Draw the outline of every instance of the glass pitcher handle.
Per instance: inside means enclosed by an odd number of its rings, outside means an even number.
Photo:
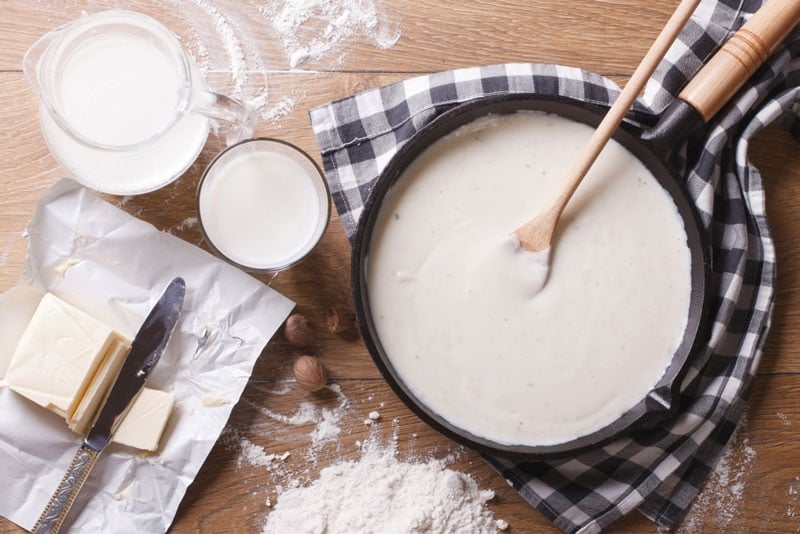
[[[240,101],[227,96],[203,90],[196,93],[191,110],[213,119],[218,119],[229,123],[225,136],[227,144],[230,145],[242,140],[252,137],[257,120],[256,111],[250,106]]]

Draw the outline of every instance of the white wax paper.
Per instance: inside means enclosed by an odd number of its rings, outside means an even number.
[[[134,217],[105,202],[72,181],[64,180],[55,185],[43,198],[28,228],[30,244],[24,277],[36,288],[50,291],[87,311],[131,338],[168,283],[176,275],[186,279],[187,292],[180,320],[166,350],[146,385],[174,393],[176,404],[157,453],[148,454],[113,443],[100,457],[64,526],[73,532],[157,533],[167,531],[184,495],[219,436],[266,343],[291,311],[293,303],[257,280],[205,252]],[[59,417],[11,391],[0,382],[0,506],[1,515],[30,530],[58,484],[81,441]],[[203,395],[224,396],[230,403],[206,407]],[[0,309],[1,316],[16,312]],[[0,354],[1,362],[11,355]]]

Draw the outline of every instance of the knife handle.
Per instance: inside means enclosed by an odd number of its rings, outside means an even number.
[[[100,453],[83,444],[76,453],[68,469],[45,509],[39,517],[31,532],[35,534],[54,534],[58,532],[72,505],[94,466]]]

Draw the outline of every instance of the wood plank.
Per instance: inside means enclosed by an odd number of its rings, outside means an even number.
[[[229,428],[242,433],[269,452],[279,454],[289,450],[294,451],[284,464],[287,471],[306,474],[310,480],[316,478],[318,470],[342,458],[358,459],[356,441],[366,439],[372,429],[362,423],[369,411],[376,410],[383,416],[377,427],[379,438],[388,443],[393,433],[401,436],[397,449],[401,458],[457,455],[452,468],[470,473],[483,488],[492,488],[498,496],[489,507],[499,517],[509,521],[513,532],[558,532],[541,516],[535,512],[490,468],[475,453],[455,445],[423,424],[404,407],[398,404],[386,385],[379,381],[344,381],[339,384],[349,400],[349,413],[341,421],[342,437],[337,443],[322,447],[316,455],[317,465],[309,465],[302,453],[309,448],[309,426],[299,433],[297,427],[282,425],[258,411],[263,407],[280,414],[294,414],[300,402],[310,400],[332,407],[338,402],[334,395],[321,399],[293,388],[283,395],[271,393],[287,383],[273,383],[273,376],[256,375],[235,410]],[[793,532],[800,524],[790,510],[800,510],[800,476],[792,444],[800,438],[800,407],[792,400],[800,397],[800,376],[769,376],[759,378],[755,385],[746,423],[735,436],[722,469],[712,477],[686,518],[679,532],[758,532],[768,524],[770,532]],[[262,504],[268,498],[275,503],[274,486],[282,483],[280,475],[266,469],[244,465],[240,467],[235,447],[222,441],[212,452],[215,460],[208,462],[191,488],[174,528],[174,532],[218,532],[230,528],[234,531],[258,531],[268,511]],[[654,526],[640,514],[632,514],[614,527],[625,532],[654,532]],[[217,501],[213,495],[225,495],[231,509],[247,506],[240,523],[222,510],[212,510],[209,505]]]
[[[378,71],[397,70],[418,72],[502,62],[543,62],[577,66],[605,74],[630,74],[679,1],[644,3],[639,0],[610,0],[574,3],[566,10],[561,3],[542,0],[523,2],[508,0],[483,4],[465,3],[459,0],[418,0],[413,2],[376,2],[378,20],[400,31],[400,40],[389,49],[380,49],[366,34],[354,35],[319,59],[306,62],[301,67],[308,70],[335,70]],[[125,2],[125,8],[152,14],[183,38],[189,50],[207,49],[212,70],[229,70],[232,64],[229,58],[234,35],[243,51],[250,70],[286,70],[290,64],[283,41],[272,26],[270,11],[283,3],[272,1],[225,4],[203,0],[191,2],[144,0]],[[113,7],[98,0],[66,3],[49,1],[8,4],[0,25],[0,70],[19,69],[25,51],[40,35],[87,12],[92,12]],[[308,42],[325,29],[324,25],[308,24],[309,31],[298,34],[301,41]]]
[[[469,473],[482,488],[495,490],[496,498],[488,504],[497,517],[510,522],[512,532],[558,532],[474,453],[435,433],[400,404],[383,381],[338,381],[348,406],[340,410],[342,400],[332,391],[311,395],[293,384],[288,374],[264,374],[263,369],[257,371],[236,407],[223,437],[218,443],[183,500],[171,533],[259,532],[270,510],[265,502],[277,503],[277,486],[287,487],[293,479],[305,485],[317,478],[320,469],[342,460],[357,460],[360,456],[357,442],[372,438],[389,447],[396,434],[398,457],[404,461],[451,458],[450,468]],[[794,532],[799,525],[795,511],[800,509],[800,478],[794,446],[800,439],[800,408],[795,401],[800,393],[800,376],[768,376],[758,378],[745,424],[735,436],[722,468],[711,477],[677,532]],[[323,406],[340,415],[335,420],[341,431],[338,440],[313,444],[312,434],[319,426],[313,423],[298,425],[281,423],[278,417],[295,415],[304,401],[313,405],[317,419]],[[635,512],[614,525],[611,531],[635,533],[655,532],[653,524]],[[242,452],[242,437],[247,448],[280,456],[290,451],[288,458],[261,465]],[[0,532],[8,534],[22,531],[0,518]],[[382,417],[375,425],[365,425],[363,421],[375,409]]]
[[[37,101],[20,72],[23,53],[39,35],[86,12],[118,6],[146,12],[159,18],[180,35],[185,48],[198,60],[213,89],[253,100],[268,95],[257,134],[278,137],[296,144],[320,161],[307,119],[307,110],[321,103],[424,72],[507,61],[537,61],[578,66],[624,81],[679,1],[647,2],[640,0],[606,0],[565,4],[547,0],[475,2],[424,0],[378,1],[377,19],[401,30],[399,42],[384,51],[364,31],[341,42],[328,53],[289,72],[287,49],[266,14],[279,0],[228,1],[132,0],[128,2],[31,0],[4,3],[0,27],[0,197],[0,292],[15,282],[21,270],[27,241],[21,235],[40,195],[65,173],[46,149],[36,117]],[[304,401],[312,403],[317,419],[323,407],[335,411],[342,400],[334,394],[308,394],[291,381],[291,363],[299,353],[279,335],[269,343],[222,439],[218,442],[184,499],[172,532],[259,532],[268,514],[267,497],[274,503],[277,487],[297,478],[303,483],[314,480],[320,469],[339,460],[359,458],[357,441],[373,437],[388,445],[396,434],[400,459],[452,458],[452,467],[466,472],[497,494],[489,509],[512,525],[509,532],[558,532],[476,455],[431,430],[406,408],[383,381],[358,336],[332,336],[321,326],[324,307],[349,301],[349,246],[334,214],[319,249],[303,264],[279,275],[272,286],[293,299],[315,325],[316,341],[311,351],[321,357],[348,401],[339,411],[340,439],[315,445],[311,435],[318,425],[284,425],[275,414],[294,415]],[[800,336],[798,327],[800,281],[796,210],[800,197],[800,152],[788,133],[772,126],[754,140],[750,156],[766,177],[766,198],[779,264],[774,324],[751,397],[748,418],[721,467],[702,492],[677,532],[800,532],[800,480],[795,447],[800,438]],[[204,167],[224,144],[213,138],[190,170],[175,183],[152,194],[129,198],[105,197],[131,213],[194,244],[204,247],[194,216],[194,190]],[[241,438],[266,453],[292,454],[267,466],[250,464],[242,454]],[[655,532],[651,523],[635,512],[614,525],[613,532]],[[369,427],[362,422],[372,409],[381,412],[381,421]],[[19,533],[20,529],[0,517],[0,534]]]
[[[772,125],[754,139],[750,149],[751,161],[761,172],[764,183],[766,207],[777,257],[777,275],[774,317],[771,332],[768,337],[760,369],[761,373],[784,372],[783,362],[790,361],[800,363],[800,345],[798,335],[800,331],[800,309],[797,305],[800,300],[800,271],[796,267],[800,262],[800,228],[797,217],[797,201],[800,197],[800,167],[797,160],[799,149],[797,143],[782,126]],[[793,364],[790,369],[795,373],[799,368]]]

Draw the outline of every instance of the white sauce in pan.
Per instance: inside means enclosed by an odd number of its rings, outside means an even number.
[[[370,305],[380,340],[398,374],[421,402],[456,426],[500,444],[543,445],[562,443],[605,427],[645,397],[662,376],[681,341],[687,321],[691,285],[690,256],[683,224],[673,200],[644,166],[616,142],[611,141],[568,205],[557,228],[547,283],[542,287],[535,267],[507,236],[554,199],[570,166],[593,132],[589,127],[553,115],[520,113],[511,116],[480,119],[437,142],[410,166],[383,202],[371,244],[367,271]]]

